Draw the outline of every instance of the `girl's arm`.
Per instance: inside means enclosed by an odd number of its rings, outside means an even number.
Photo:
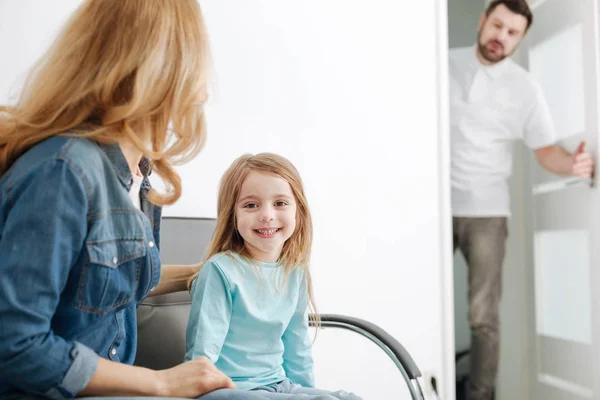
[[[192,286],[192,305],[186,335],[186,361],[202,356],[207,357],[213,364],[219,357],[224,341],[229,329],[232,307],[231,284],[226,274],[215,261],[209,259],[203,266]]]
[[[282,337],[284,346],[283,365],[286,375],[293,383],[301,385],[305,387],[314,387],[313,359],[312,358],[312,342],[308,331],[307,292],[306,279],[303,277],[299,290],[297,306],[294,314]]]
[[[161,275],[159,284],[157,286],[148,296],[153,296],[187,290],[187,282],[192,275],[199,271],[201,263],[196,265],[163,265],[161,268]]]

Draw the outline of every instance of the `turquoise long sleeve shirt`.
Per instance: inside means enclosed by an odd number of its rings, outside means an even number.
[[[248,390],[288,379],[297,384],[308,387],[314,387],[312,352],[312,341],[308,331],[307,294],[305,274],[302,268],[296,268],[283,285],[283,270],[275,263],[256,262],[252,266],[237,255],[221,253],[212,257],[203,266],[191,289],[192,305],[186,335],[186,361],[204,355],[234,381],[239,390]]]

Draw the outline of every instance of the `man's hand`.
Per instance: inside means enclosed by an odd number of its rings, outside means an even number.
[[[573,160],[571,172],[574,175],[583,178],[589,178],[593,176],[594,170],[594,162],[592,156],[584,150],[586,142],[582,141],[579,145],[577,149],[573,154]]]
[[[224,388],[235,389],[235,385],[232,380],[220,371],[205,357],[200,357],[166,370],[156,371],[157,377],[156,382],[158,386],[158,396],[163,397],[196,398],[211,391]]]

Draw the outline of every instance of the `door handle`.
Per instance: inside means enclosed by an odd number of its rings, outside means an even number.
[[[534,185],[532,189],[532,195],[537,195],[549,193],[558,191],[566,189],[572,187],[583,186],[587,186],[591,188],[593,186],[593,182],[592,178],[569,177],[569,178],[562,179],[538,184]]]

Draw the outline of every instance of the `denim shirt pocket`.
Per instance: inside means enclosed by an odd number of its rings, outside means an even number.
[[[110,234],[106,234],[112,231],[110,222],[114,216],[109,216],[108,221],[96,221],[102,227],[98,230],[101,234],[89,236],[85,246],[86,253],[79,280],[76,298],[76,309],[99,315],[103,315],[123,305],[135,300],[136,293],[140,280],[141,271],[145,268],[147,250],[144,235],[141,229],[125,234],[118,229]],[[140,223],[131,218],[130,223],[135,224]]]

